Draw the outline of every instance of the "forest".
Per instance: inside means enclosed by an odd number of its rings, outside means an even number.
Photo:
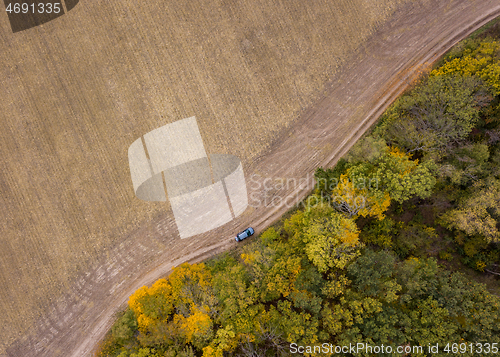
[[[258,237],[232,251],[198,264],[184,264],[173,269],[170,275],[138,290],[130,297],[127,310],[120,315],[95,356],[103,357],[291,356],[291,346],[317,346],[326,343],[336,346],[362,343],[373,346],[402,346],[412,350],[405,356],[483,355],[487,346],[493,353],[500,348],[500,25],[497,21],[456,46],[388,109],[373,128],[332,168],[318,168],[316,189],[304,201],[303,208],[293,210]],[[337,353],[306,351],[305,356],[329,356]],[[357,354],[344,353],[336,355],[374,356],[383,354],[365,351]],[[427,346],[438,344],[441,350],[430,353]],[[413,346],[425,346],[420,352]]]

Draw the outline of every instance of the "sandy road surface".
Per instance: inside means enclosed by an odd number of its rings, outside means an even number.
[[[128,297],[135,289],[168,273],[172,267],[186,261],[198,261],[211,254],[228,248],[235,244],[232,237],[235,231],[251,224],[259,232],[275,220],[288,209],[282,202],[291,204],[309,192],[310,185],[296,186],[292,179],[311,178],[316,167],[329,165],[339,158],[376,119],[381,112],[404,90],[416,73],[430,64],[455,43],[500,13],[500,3],[496,0],[441,0],[416,2],[399,10],[349,62],[329,84],[322,99],[303,112],[299,120],[275,142],[267,154],[250,167],[245,167],[251,204],[259,207],[251,208],[236,220],[221,228],[193,238],[182,240],[171,237],[175,227],[171,213],[166,213],[157,217],[148,226],[136,231],[120,245],[106,252],[103,262],[76,282],[71,292],[53,304],[53,310],[46,316],[41,317],[32,332],[9,347],[6,356],[88,356],[112,324],[114,313],[124,306]],[[279,189],[275,179],[287,178],[290,186]],[[155,247],[161,243],[169,246],[168,253],[160,254]],[[262,188],[266,178],[267,186],[269,190]]]

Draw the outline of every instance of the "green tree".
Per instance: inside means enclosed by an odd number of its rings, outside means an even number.
[[[451,340],[460,338],[465,342],[484,341],[490,338],[496,341],[500,341],[500,306],[498,297],[492,296],[486,289],[484,285],[469,281],[461,273],[449,273],[438,268],[437,262],[433,259],[419,260],[413,259],[403,263],[397,273],[398,282],[404,286],[403,293],[400,298],[409,308],[417,313],[421,302],[430,303],[439,314],[444,326],[449,331],[445,332],[438,328],[437,319],[431,321],[428,327],[430,333],[441,337],[441,341]],[[447,309],[445,312],[436,309]],[[436,343],[440,338],[436,338]]]
[[[325,169],[321,168],[317,168],[315,174],[316,183],[315,194],[322,197],[330,197],[332,192],[339,183],[340,177],[346,170],[350,166],[348,162],[342,157],[336,164],[334,168],[329,168]]]
[[[488,293],[483,285],[472,283],[457,273],[451,274],[438,268],[437,262],[433,259],[411,259],[400,263],[391,253],[383,251],[377,252],[365,251],[363,255],[347,268],[347,275],[349,282],[344,289],[344,293],[324,307],[322,324],[329,333],[331,340],[338,344],[344,344],[354,340],[375,345],[382,344],[424,346],[429,343],[468,342],[491,339],[495,341],[500,340],[500,312],[499,299]],[[445,352],[436,356],[446,356]],[[360,354],[367,357],[372,354]]]
[[[284,340],[290,343],[296,342],[295,343],[303,345],[311,345],[316,343],[319,341],[318,334],[319,321],[309,313],[301,311],[297,311],[292,307],[292,303],[287,300],[283,301],[278,301],[276,307],[271,306],[267,314],[269,320],[269,324],[275,328],[278,335],[283,336]]]
[[[442,178],[443,177],[449,178],[452,184],[459,185],[467,184],[472,181],[475,181],[488,174],[489,165],[488,160],[490,156],[488,144],[480,143],[466,143],[450,154],[447,160],[440,165],[439,172]]]
[[[389,217],[386,217],[382,220],[372,220],[367,223],[363,228],[360,238],[363,242],[368,243],[375,244],[382,248],[391,248],[393,245],[393,238],[398,231],[396,221],[395,221]]]
[[[474,184],[468,196],[460,201],[457,208],[445,212],[441,217],[441,223],[447,228],[460,230],[469,235],[480,235],[486,238],[490,242],[498,242],[500,239],[500,233],[497,227],[498,221],[500,217],[500,181],[495,179],[491,179],[486,181],[479,181]]]
[[[380,178],[380,189],[388,193],[393,200],[400,203],[415,195],[421,198],[426,198],[430,196],[436,180],[433,174],[434,163],[431,161],[419,164],[418,160],[411,160],[409,155],[405,154],[397,148],[389,148],[386,154],[380,157],[376,164],[375,177]]]
[[[357,290],[362,291],[364,296],[381,299],[386,302],[390,303],[398,299],[397,294],[401,290],[401,286],[396,281],[394,274],[394,269],[396,268],[397,260],[392,254],[388,254],[384,252],[379,253],[368,250],[346,269],[349,277],[352,281]]]
[[[290,295],[289,300],[293,303],[295,308],[304,311],[306,311],[317,317],[321,309],[323,302],[324,289],[325,281],[322,275],[314,265],[303,263],[303,268],[300,272],[295,282],[295,290]]]
[[[378,135],[382,135],[388,142],[393,143],[409,153],[420,151],[426,154],[432,153],[435,158],[452,151],[456,145],[467,137],[479,120],[479,110],[476,105],[477,101],[476,94],[481,85],[481,81],[474,77],[465,77],[458,75],[432,77],[423,85],[414,89],[411,93],[400,98],[388,112],[385,116],[384,124],[380,126],[377,131]]]
[[[432,241],[437,238],[437,233],[433,227],[427,227],[426,225],[414,222],[410,222],[407,224],[399,224],[398,230],[393,239],[393,251],[402,258],[406,258],[410,256],[414,256],[418,257],[425,254],[425,249],[429,247]]]
[[[361,162],[373,162],[386,152],[386,148],[387,146],[385,140],[382,138],[378,138],[371,135],[368,135],[357,141],[344,158],[350,163],[353,164]]]
[[[138,353],[132,353],[131,352],[130,357],[160,357],[156,352],[154,349],[146,348],[141,348],[136,352]]]
[[[112,328],[112,334],[115,339],[119,341],[123,344],[127,341],[131,340],[138,328],[137,320],[134,313],[131,309],[127,309],[125,313],[119,318]]]

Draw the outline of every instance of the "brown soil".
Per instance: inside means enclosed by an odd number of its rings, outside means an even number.
[[[292,197],[284,202],[292,204],[310,192],[313,172],[319,166],[331,166],[367,130],[394,99],[414,80],[416,76],[459,40],[500,14],[499,0],[436,0],[432,1],[415,1],[400,8],[351,58],[337,73],[326,87],[323,97],[301,113],[300,118],[277,138],[268,150],[257,159],[247,161],[245,169],[252,202],[268,203],[255,208],[251,208],[239,218],[221,228],[196,237],[180,240],[172,232],[176,231],[171,212],[157,212],[149,221],[123,238],[122,242],[108,249],[92,264],[95,268],[81,273],[75,281],[63,289],[60,297],[54,300],[49,311],[38,318],[32,329],[9,346],[5,352],[6,356],[88,357],[110,327],[115,313],[124,307],[129,295],[137,288],[167,274],[175,266],[185,261],[198,261],[235,245],[233,234],[250,225],[260,232],[279,218],[290,207],[268,204]],[[307,184],[267,190],[261,189],[265,178],[277,179],[308,178]]]

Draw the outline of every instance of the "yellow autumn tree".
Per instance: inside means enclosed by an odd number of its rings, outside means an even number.
[[[142,287],[132,294],[129,299],[129,306],[136,316],[138,323],[138,327],[141,332],[146,333],[155,325],[162,322],[167,321],[173,309],[172,288],[168,281],[165,279],[159,279],[149,288],[145,286]]]
[[[431,72],[431,76],[439,76],[453,74],[460,74],[464,76],[477,76],[484,80],[493,90],[495,95],[500,94],[500,62],[494,57],[500,50],[500,44],[496,41],[482,41],[476,49],[466,49],[462,57],[456,58],[446,62],[440,67]]]
[[[394,147],[387,147],[382,155],[372,162],[361,162],[350,167],[340,176],[339,183],[332,191],[332,203],[335,208],[347,216],[354,218],[358,216],[366,217],[370,216],[381,220],[393,200],[401,203],[414,195],[424,198],[429,197],[436,182],[431,170],[433,162],[429,161],[424,164],[419,164],[418,160],[411,160],[411,156]]]
[[[220,328],[217,332],[215,338],[211,341],[210,345],[203,348],[203,357],[223,357],[225,353],[232,351],[237,347],[239,339],[237,338],[237,334],[233,330],[233,326],[229,324],[230,325]]]
[[[271,296],[266,299],[270,300],[281,297],[288,297],[292,292],[296,291],[295,283],[302,267],[300,262],[301,258],[296,256],[285,256],[277,258],[265,277],[266,295]]]
[[[342,269],[359,254],[360,243],[358,239],[359,231],[353,219],[349,218],[342,214],[334,210],[331,206],[324,203],[321,203],[308,209],[305,216],[306,223],[303,233],[303,239],[305,243],[305,252],[308,257],[318,269],[321,272],[326,272],[334,268]]]
[[[190,343],[201,349],[212,336],[213,330],[213,316],[216,311],[216,298],[212,290],[212,276],[209,270],[203,263],[195,264],[184,263],[180,266],[175,268],[169,277],[169,282],[172,287],[172,295],[176,311],[172,320],[186,343]]]
[[[374,187],[367,186],[365,183],[361,183],[363,180],[373,182],[378,182],[378,178],[374,177],[369,178],[365,176],[364,178],[355,177],[360,180],[356,183],[350,177],[354,170],[348,170],[348,172],[340,176],[339,183],[332,192],[332,203],[335,208],[349,217],[353,217],[361,216],[366,217],[371,216],[380,219],[384,219],[384,213],[390,205],[391,197],[387,192],[383,192]]]
[[[138,328],[144,341],[153,341],[157,337],[161,339],[170,333],[187,343],[200,347],[211,337],[213,324],[212,317],[215,312],[216,299],[212,291],[210,271],[202,264],[191,264],[186,263],[174,268],[168,279],[161,279],[155,282],[150,288],[143,286],[131,295],[129,299],[129,306],[136,316],[138,323]]]
[[[210,310],[206,307],[202,308],[195,306],[188,317],[178,314],[174,315],[174,323],[183,331],[186,343],[192,343],[196,338],[201,339],[199,338],[208,340],[211,336],[213,324],[213,322],[209,314]]]

